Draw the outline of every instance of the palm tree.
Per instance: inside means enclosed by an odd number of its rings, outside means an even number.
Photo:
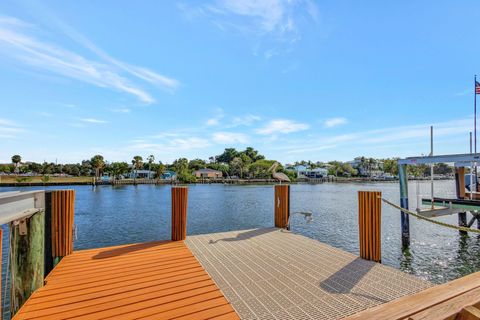
[[[143,159],[142,157],[137,155],[133,157],[132,163],[134,171],[134,183],[136,182],[137,170],[141,168],[143,164]]]
[[[99,155],[94,155],[91,160],[91,164],[95,169],[95,177],[99,177],[100,175],[100,170],[105,166],[105,162],[103,156]]]
[[[149,180],[151,177],[150,178],[151,167],[152,163],[154,163],[155,159],[154,155],[151,155],[147,157],[149,171],[148,176]]]
[[[19,155],[13,155],[11,159],[13,164],[14,164],[15,168],[15,172],[18,172],[18,165],[21,161],[21,156]]]
[[[161,179],[162,175],[164,174],[166,170],[166,166],[160,161],[159,160],[159,165],[157,167],[157,179]]]

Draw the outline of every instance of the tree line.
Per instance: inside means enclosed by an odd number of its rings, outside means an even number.
[[[170,164],[165,164],[160,161],[156,162],[155,155],[150,155],[145,158],[136,154],[129,163],[124,161],[116,162],[109,162],[101,155],[95,155],[90,159],[84,160],[80,163],[66,164],[60,164],[48,162],[41,163],[29,162],[22,163],[22,159],[20,155],[16,155],[12,156],[12,163],[0,165],[0,172],[9,173],[48,175],[56,175],[63,174],[73,176],[94,176],[99,177],[106,174],[116,178],[120,178],[133,171],[144,170],[154,171],[154,177],[159,178],[167,171],[172,171],[176,173],[177,179],[183,182],[195,182],[194,171],[205,168],[221,171],[224,177],[231,178],[252,179],[266,179],[271,178],[270,168],[276,161],[267,159],[251,146],[242,151],[238,151],[234,148],[226,148],[223,153],[209,158],[209,160],[180,158],[175,160]],[[284,168],[281,164],[277,169],[278,172],[283,172],[293,179],[295,179],[295,173]]]
[[[71,176],[94,176],[99,177],[105,174],[118,178],[139,170],[147,170],[155,172],[154,178],[159,178],[167,171],[172,171],[176,173],[177,179],[183,182],[195,182],[194,170],[206,168],[221,171],[224,177],[246,179],[266,179],[271,178],[270,168],[276,161],[267,159],[251,146],[242,151],[227,147],[221,154],[211,157],[207,160],[179,158],[169,164],[165,164],[160,161],[157,162],[154,155],[150,155],[144,158],[138,155],[134,156],[129,163],[124,161],[116,162],[107,162],[102,155],[95,155],[90,159],[84,160],[79,163],[67,164],[26,162],[22,164],[22,157],[18,155],[11,156],[12,163],[0,165],[0,172],[9,173],[48,175],[63,174]],[[328,162],[297,161],[286,168],[280,164],[276,171],[285,173],[293,182],[296,177],[295,166],[302,165],[311,169],[324,168],[328,170],[328,174],[342,177],[371,176],[376,172],[384,172],[394,176],[398,175],[397,158],[381,159],[358,157],[354,168],[351,162],[332,161]],[[431,168],[427,165],[418,165],[416,166],[408,166],[408,174],[417,177],[428,176]],[[441,163],[434,166],[434,174],[453,174],[453,167]]]

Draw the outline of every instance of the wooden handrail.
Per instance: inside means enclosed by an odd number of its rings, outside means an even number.
[[[17,192],[19,191],[9,192],[0,192],[0,225],[27,217],[45,208],[45,190],[33,190],[35,191]]]

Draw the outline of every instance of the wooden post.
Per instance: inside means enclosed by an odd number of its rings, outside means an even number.
[[[456,167],[455,169],[456,195],[458,199],[464,199],[465,197],[465,167]],[[466,212],[461,212],[459,213],[458,214],[458,222],[459,226],[467,226],[467,216]],[[460,233],[466,233],[461,231],[460,231]]]
[[[290,185],[275,185],[274,200],[275,201],[274,206],[275,227],[280,228],[289,228],[290,204]]]
[[[465,197],[465,167],[456,167],[455,170],[456,193],[457,198],[460,199],[464,199]],[[461,212],[459,213],[458,214],[458,225],[464,227],[468,226],[467,225],[467,213],[465,212]],[[466,234],[466,232],[464,231],[458,231],[462,234]]]
[[[458,199],[464,199],[465,197],[465,167],[456,167],[455,170],[456,193]]]
[[[400,189],[400,206],[405,209],[409,210],[408,195],[408,182],[407,169],[407,165],[403,164],[398,166],[399,179]],[[401,211],[401,223],[402,245],[403,248],[409,247],[410,243],[409,215]]]
[[[56,190],[46,193],[46,212],[45,225],[47,229],[45,237],[46,245],[46,252],[49,256],[46,256],[45,272],[46,276],[60,260],[73,252],[73,236],[74,214],[75,190]]]
[[[11,245],[10,260],[10,272],[11,276],[10,293],[10,310],[13,316],[26,301],[34,291],[43,286],[44,280],[44,221],[45,213],[42,211],[22,220],[18,223],[14,222],[10,223],[10,241]]]
[[[186,239],[187,211],[188,203],[188,187],[184,186],[179,187],[172,187],[171,191],[172,197],[172,228],[171,237],[172,241],[180,241]]]
[[[359,231],[360,257],[364,259],[371,260],[378,262],[381,262],[381,192],[371,191],[358,191],[359,225]]]

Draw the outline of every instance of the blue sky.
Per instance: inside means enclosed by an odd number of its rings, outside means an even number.
[[[411,156],[429,152],[429,125],[435,125],[435,150],[437,154],[466,152],[473,121],[473,75],[480,72],[479,1],[320,1],[298,0],[124,1],[45,1],[3,0],[0,5],[0,162],[9,162],[12,154],[21,154],[24,160],[43,161],[78,162],[100,152],[108,161],[129,160],[134,156],[154,154],[158,160],[169,163],[179,157],[206,159],[228,147],[243,148],[253,146],[268,157],[284,162],[299,160],[349,160],[358,155],[377,157]]]

